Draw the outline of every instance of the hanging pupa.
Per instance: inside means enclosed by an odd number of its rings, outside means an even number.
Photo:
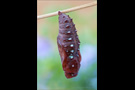
[[[79,48],[80,43],[77,33],[77,29],[76,31],[75,25],[72,20],[69,16],[59,11],[58,10],[59,20],[59,33],[57,37],[57,43],[59,52],[61,59],[62,66],[65,73],[66,78],[69,78],[76,77],[78,73],[80,67],[81,57],[81,56]]]

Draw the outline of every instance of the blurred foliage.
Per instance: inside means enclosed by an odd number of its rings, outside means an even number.
[[[37,64],[37,81],[38,89],[46,89],[53,90],[57,89],[64,90],[97,90],[96,85],[97,71],[97,64],[96,59],[91,59],[96,62],[94,62],[89,65],[84,72],[83,70],[79,72],[78,76],[71,79],[67,79],[64,74],[58,50],[57,44],[58,26],[58,16],[54,16],[54,17],[47,18],[45,19],[47,23],[43,23],[40,28],[39,30],[40,32],[38,35],[38,37],[42,36],[44,38],[48,38],[48,40],[52,43],[53,49],[53,50],[50,54],[50,56],[42,58],[38,57]],[[93,21],[94,23],[96,19],[97,12],[96,14],[96,9],[94,9],[92,14],[90,15],[85,15],[88,17],[84,17],[78,14],[80,13],[76,12],[67,13],[72,19],[73,17],[73,22],[75,23],[78,33],[79,38],[81,42],[80,48],[83,48],[86,44],[88,45],[92,45],[96,46],[97,44],[97,30],[96,25],[93,26]],[[62,7],[62,9],[66,9],[73,6],[63,5],[51,5],[44,9],[44,12],[48,12],[48,13],[60,10]],[[89,59],[86,61],[90,61],[90,59]],[[81,53],[83,54],[82,51]],[[83,57],[82,60],[83,62]],[[47,52],[46,50],[45,52]]]

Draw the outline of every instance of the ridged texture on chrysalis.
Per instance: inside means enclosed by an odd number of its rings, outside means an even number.
[[[79,48],[80,43],[77,33],[77,29],[76,31],[75,25],[72,20],[69,16],[63,13],[62,14],[59,10],[58,14],[59,16],[59,33],[57,38],[57,42],[60,56],[61,58],[62,66],[65,73],[65,76],[68,78],[76,77],[78,73],[80,67],[81,57],[80,51]]]

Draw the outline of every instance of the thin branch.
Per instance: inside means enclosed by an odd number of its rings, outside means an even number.
[[[66,13],[78,10],[85,8],[90,7],[97,5],[97,1],[93,1],[93,2],[86,4],[75,7],[68,9],[60,11],[63,13]],[[58,11],[56,12],[51,13],[38,16],[37,15],[37,19],[41,19],[54,16],[58,15]]]

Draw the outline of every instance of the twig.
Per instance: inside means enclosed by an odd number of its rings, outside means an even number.
[[[78,10],[85,8],[90,7],[97,5],[97,1],[93,1],[93,2],[79,6],[68,9],[60,11],[63,13],[66,13]],[[41,19],[54,16],[58,15],[58,11],[56,12],[51,13],[38,16],[37,15],[37,19]]]

